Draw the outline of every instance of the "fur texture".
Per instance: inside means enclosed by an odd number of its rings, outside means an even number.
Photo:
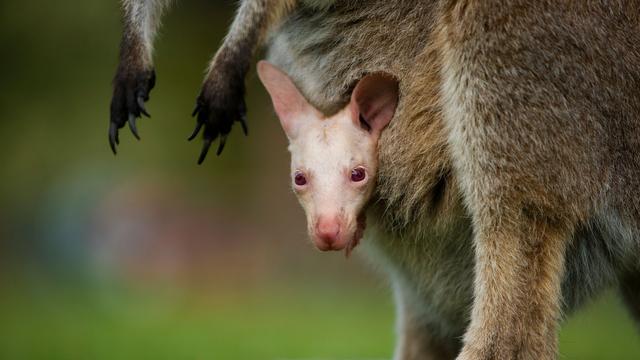
[[[400,100],[394,120],[379,139],[379,182],[370,209],[369,233],[364,241],[373,263],[389,273],[397,298],[399,340],[395,359],[554,359],[557,355],[557,329],[563,317],[606,288],[618,285],[632,313],[638,318],[640,265],[640,74],[640,2],[636,0],[607,1],[445,0],[308,0],[302,1],[244,0],[226,40],[212,62],[197,106],[198,124],[194,136],[204,127],[203,159],[212,140],[220,136],[222,146],[234,120],[244,124],[244,79],[256,47],[269,38],[268,59],[286,71],[311,104],[329,115],[344,107],[356,82],[369,72],[389,72],[400,81]],[[117,130],[130,118],[144,112],[143,104],[152,85],[151,43],[164,1],[127,0],[121,61],[114,85],[110,140],[117,143]]]
[[[344,102],[355,79],[370,71],[388,70],[400,79],[401,99],[395,118],[380,140],[378,200],[372,207],[377,228],[365,240],[375,264],[384,264],[395,286],[399,308],[399,343],[396,359],[448,358],[441,349],[453,347],[461,359],[552,359],[557,355],[556,334],[560,319],[606,288],[616,284],[624,274],[639,274],[640,241],[638,237],[639,121],[639,55],[634,46],[639,35],[637,2],[608,3],[504,2],[493,4],[469,1],[392,3],[374,1],[361,3],[340,2],[322,14],[298,9],[273,36],[269,58],[287,71],[313,104],[329,113]],[[621,283],[630,308],[637,313],[636,275],[625,276]],[[464,334],[464,345],[454,341]]]
[[[331,116],[325,116],[307,102],[286,74],[266,61],[260,61],[257,66],[259,78],[269,93],[283,129],[289,141],[289,150],[291,154],[291,175],[292,187],[306,213],[309,236],[320,251],[345,250],[347,257],[358,244],[366,225],[365,210],[375,187],[378,161],[377,150],[379,137],[394,115],[398,97],[398,82],[385,74],[369,74],[359,81],[351,96],[351,101],[339,112]]]

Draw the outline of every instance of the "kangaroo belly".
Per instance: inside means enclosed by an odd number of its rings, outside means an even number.
[[[413,228],[397,233],[384,228],[376,219],[368,219],[369,227],[363,245],[367,258],[372,265],[388,276],[396,293],[399,307],[408,306],[417,312],[412,316],[418,317],[428,327],[445,337],[460,336],[466,327],[473,294],[473,254],[471,226],[467,219],[463,218],[451,223],[428,226],[423,228],[418,224]]]

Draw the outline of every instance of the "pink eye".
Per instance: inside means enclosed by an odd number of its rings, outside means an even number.
[[[366,170],[362,167],[355,167],[351,172],[351,181],[354,182],[359,182],[363,181],[366,177]]]
[[[297,171],[294,175],[294,183],[298,186],[303,186],[307,184],[307,180],[305,176],[302,172]]]

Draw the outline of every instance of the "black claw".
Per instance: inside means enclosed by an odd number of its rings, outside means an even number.
[[[194,117],[197,115],[200,110],[201,106],[199,102],[198,102],[195,107],[193,111],[192,112],[191,116]]]
[[[195,129],[194,130],[188,139],[188,141],[192,141],[197,136],[201,129],[203,125],[203,123],[202,122],[198,122]]]
[[[151,117],[145,106],[145,102],[149,100],[149,93],[155,83],[155,73],[152,69],[148,70],[140,69],[136,67],[132,68],[124,66],[119,68],[114,81],[112,100],[110,106],[109,144],[114,154],[116,153],[119,142],[119,130],[128,124],[129,128],[136,139],[140,140],[140,136],[137,127],[137,120],[141,115]]]
[[[140,96],[138,97],[137,98],[137,102],[139,109],[140,113],[144,115],[149,118],[151,117],[149,113],[147,111],[145,107],[145,100],[143,99],[144,98]]]
[[[140,137],[137,129],[136,122],[137,118],[132,114],[130,114],[128,120],[129,127],[134,136],[137,140],[140,140]]]
[[[205,159],[211,145],[212,141],[212,139],[206,138],[203,143],[203,147],[201,151],[201,153],[198,160],[198,165],[202,164]]]
[[[223,135],[222,137],[221,135],[220,141],[216,154],[218,156],[221,154],[225,146],[227,138],[227,135]]]
[[[248,130],[246,112],[246,104],[244,100],[244,73],[235,75],[235,71],[220,71],[221,74],[232,74],[231,78],[225,76],[219,79],[208,79],[203,86],[196,100],[195,107],[191,115],[197,119],[197,125],[188,140],[193,140],[199,133],[203,132],[203,147],[197,164],[203,163],[213,141],[220,137],[216,152],[220,156],[225,147],[229,134],[235,123],[239,122],[244,134],[248,136]]]
[[[246,104],[242,101],[239,108],[239,118],[238,120],[241,124],[242,129],[245,136],[248,136],[247,115],[246,117]]]
[[[109,129],[109,141],[111,149],[114,155],[116,155],[117,154],[116,143],[117,134],[118,130],[116,125],[115,123],[111,123]]]
[[[247,123],[246,114],[241,114],[239,120],[239,121],[241,124],[242,129],[245,136],[248,136],[248,128]]]

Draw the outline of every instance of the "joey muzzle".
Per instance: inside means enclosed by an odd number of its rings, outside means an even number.
[[[310,235],[316,247],[322,251],[338,251],[345,250],[347,257],[351,252],[359,243],[363,235],[366,223],[365,215],[361,214],[356,219],[355,224],[351,224],[344,218],[337,216],[319,216],[310,230]]]

